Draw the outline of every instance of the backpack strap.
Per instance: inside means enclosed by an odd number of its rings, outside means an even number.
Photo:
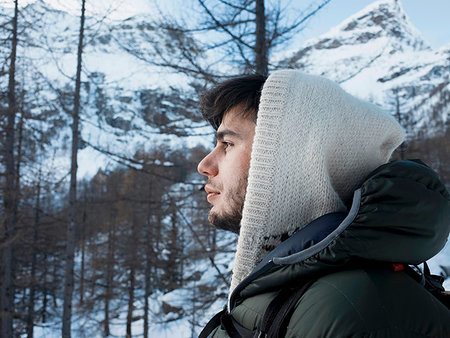
[[[206,338],[219,326],[226,331],[231,338],[275,338],[284,337],[290,319],[297,303],[306,291],[317,279],[313,279],[302,283],[303,284],[282,289],[270,303],[265,311],[259,330],[249,330],[238,323],[225,309],[215,315],[208,323],[199,335],[199,338]]]
[[[262,337],[275,338],[284,337],[286,332],[288,323],[297,304],[300,299],[311,285],[316,281],[316,279],[312,279],[303,283],[299,286],[291,287],[283,289],[270,303],[266,310],[261,324],[260,333],[257,337]]]
[[[226,308],[215,315],[207,324],[201,332],[198,338],[208,338],[211,333],[218,327],[220,327],[227,332],[228,336],[232,338],[250,338],[254,337],[254,331],[247,329],[239,324],[231,315],[227,313]]]
[[[199,336],[199,338],[207,338],[214,330],[216,328],[221,325],[221,316],[224,314],[226,314],[226,309],[223,309],[223,310],[217,313],[206,325],[201,332]]]

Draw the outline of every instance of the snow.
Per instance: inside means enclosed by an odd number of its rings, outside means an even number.
[[[443,83],[448,83],[450,62],[447,46],[433,51],[423,39],[420,33],[412,24],[402,8],[400,1],[392,0],[381,0],[373,3],[321,36],[307,41],[299,51],[287,53],[291,56],[281,61],[281,67],[297,68],[312,74],[322,75],[340,83],[344,89],[356,96],[373,102],[388,111],[393,111],[392,100],[393,90],[399,90],[403,112],[411,114],[416,125],[416,132],[422,128],[429,127],[427,132],[431,135],[439,132],[448,119],[448,107],[441,108],[442,113],[436,118],[430,113],[439,103],[438,94],[430,98],[430,93]],[[442,91],[449,90],[444,85]]]
[[[393,89],[400,88],[405,98],[403,110],[408,111],[425,100],[426,104],[414,114],[418,129],[431,123],[430,108],[438,102],[438,96],[430,97],[430,91],[441,83],[448,82],[445,88],[449,91],[450,44],[437,50],[432,50],[413,25],[397,0],[381,0],[373,3],[324,34],[306,42],[300,51],[284,51],[274,56],[273,61],[280,61],[280,67],[288,66],[298,68],[310,73],[322,75],[341,83],[344,89],[357,96],[375,103],[389,110],[388,98]],[[138,149],[149,150],[153,147],[168,145],[170,149],[181,149],[201,144],[209,148],[213,139],[213,129],[205,124],[192,122],[188,125],[198,136],[180,137],[173,135],[161,135],[158,128],[149,126],[139,112],[142,107],[138,95],[139,89],[160,88],[168,90],[172,87],[189,89],[188,79],[183,75],[165,72],[158,68],[127,53],[118,41],[125,38],[128,43],[135,43],[145,55],[150,47],[144,37],[133,32],[134,28],[146,22],[146,15],[139,15],[123,21],[112,22],[112,30],[88,17],[87,26],[96,27],[96,36],[88,38],[96,43],[88,46],[84,57],[83,80],[96,78],[97,84],[84,89],[84,100],[88,103],[82,113],[81,126],[82,139],[94,146],[130,159]],[[77,9],[68,9],[63,2],[53,1],[55,8],[62,8],[70,12],[56,11],[43,17],[41,24],[47,28],[45,36],[34,36],[35,32],[30,32],[36,42],[37,47],[28,47],[22,53],[33,62],[33,68],[24,77],[28,83],[41,79],[38,84],[48,86],[48,91],[40,98],[48,103],[56,99],[48,83],[60,88],[65,84],[72,86],[76,62],[76,42],[79,23]],[[190,337],[192,329],[198,334],[199,327],[192,328],[189,315],[177,320],[173,313],[161,316],[161,302],[184,309],[185,313],[192,314],[185,301],[195,297],[196,284],[218,284],[217,272],[207,258],[186,267],[185,275],[200,270],[201,278],[197,281],[191,281],[182,288],[168,293],[153,293],[150,300],[151,316],[150,337]],[[52,173],[58,180],[68,176],[70,165],[70,134],[68,130],[49,147],[55,150],[49,153],[47,161],[42,161],[44,176]],[[118,164],[113,158],[88,146],[78,152],[79,178],[90,178],[100,169],[112,168]],[[106,121],[106,117],[100,114],[93,103],[96,88],[101,88],[114,99],[108,103],[113,119],[130,125],[130,129],[111,126]],[[217,246],[227,248],[229,252],[216,255],[215,262],[224,275],[232,269],[235,238],[224,234]],[[222,309],[227,299],[218,296],[205,312],[196,314],[203,325],[215,313]],[[60,337],[60,323],[52,322],[35,329],[35,337]],[[433,273],[440,273],[439,265],[449,265],[450,247],[448,243],[443,251],[429,261]],[[121,311],[121,316],[111,323],[112,335],[124,336],[125,311]],[[77,336],[102,337],[101,333],[83,328],[84,323],[76,321],[74,325]],[[142,319],[133,322],[133,335],[142,334]],[[141,7],[134,4],[120,11],[123,18]],[[371,20],[382,12],[386,20],[382,27]],[[23,174],[31,180],[36,176],[36,168],[28,168]],[[160,32],[148,30],[148,34],[156,41],[161,41]],[[448,108],[439,115],[443,123],[448,122]],[[218,285],[217,293],[227,293],[227,285]],[[450,290],[450,280],[446,280],[446,288]],[[416,95],[407,94],[412,87]],[[161,318],[173,320],[163,324]],[[33,14],[39,12],[39,7],[35,7]],[[98,6],[107,6],[103,0]],[[94,322],[102,318],[89,318]],[[402,74],[393,78],[394,73]],[[61,117],[70,120],[69,116]]]
[[[173,150],[200,144],[209,145],[210,139],[203,136],[212,134],[212,130],[203,123],[191,123],[187,126],[192,127],[199,136],[187,137],[177,137],[173,135],[161,135],[159,129],[150,127],[140,114],[139,90],[151,88],[170,90],[173,86],[189,89],[187,76],[164,72],[160,69],[129,54],[117,42],[126,35],[140,44],[144,44],[145,40],[139,40],[139,34],[132,36],[137,31],[136,26],[147,24],[145,14],[134,18],[115,22],[111,29],[91,17],[87,17],[86,26],[96,33],[91,37],[87,31],[86,41],[92,42],[84,48],[82,81],[90,80],[91,88],[83,87],[83,110],[81,114],[80,129],[83,140],[97,148],[116,153],[123,158],[132,158],[137,148],[148,149],[159,144],[169,144]],[[47,100],[44,104],[54,104],[56,97],[51,88],[61,88],[65,85],[73,89],[76,64],[76,51],[79,17],[57,10],[49,12],[44,10],[37,1],[24,10],[24,17],[32,16],[40,12],[44,13],[40,24],[46,28],[46,34],[42,36],[32,36],[38,32],[32,31],[28,32],[34,40],[34,47],[26,47],[23,52],[30,61],[33,67],[26,75],[26,83],[32,83],[38,78],[41,85],[49,88],[40,95]],[[79,151],[79,177],[83,178],[91,177],[99,170],[111,166],[115,161],[89,146]],[[114,111],[113,120],[128,124],[130,128],[126,129],[110,125],[101,117],[93,102],[96,88],[101,88],[114,100],[108,103],[110,109]],[[58,157],[52,160],[66,174],[70,167],[70,133],[67,129],[52,145],[66,149],[57,152]],[[160,40],[157,32],[149,31],[154,40]],[[71,122],[70,116],[65,116],[69,126]],[[123,30],[124,23],[129,26],[129,30]]]

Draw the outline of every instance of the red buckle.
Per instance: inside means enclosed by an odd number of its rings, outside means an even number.
[[[399,263],[393,263],[392,265],[395,272],[402,271],[405,269],[404,265]]]

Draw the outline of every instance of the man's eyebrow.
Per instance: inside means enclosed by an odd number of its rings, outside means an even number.
[[[216,132],[216,140],[222,140],[226,137],[224,136],[230,136],[235,137],[240,139],[242,137],[237,133],[229,129],[226,129]]]

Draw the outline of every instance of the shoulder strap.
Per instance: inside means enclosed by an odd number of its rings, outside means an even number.
[[[220,326],[221,322],[221,317],[225,312],[226,314],[226,309],[224,309],[216,314],[206,325],[201,332],[199,336],[199,338],[207,338],[212,332],[216,327]]]
[[[199,338],[208,338],[211,333],[217,328],[220,327],[226,331],[230,338],[251,338],[254,336],[254,332],[245,328],[235,321],[232,316],[227,313],[226,308],[218,313],[211,319],[200,333]]]
[[[248,338],[252,337],[265,338],[273,338],[284,337],[288,323],[297,303],[306,291],[317,279],[313,279],[302,283],[298,286],[282,289],[275,298],[271,301],[266,310],[263,317],[260,330],[251,331],[245,328],[236,321],[224,310],[216,314],[207,324],[200,334],[198,338],[206,338],[219,326],[223,328],[231,338],[238,337]]]
[[[316,280],[312,279],[305,282],[298,286],[284,289],[274,298],[265,311],[260,330],[261,337],[276,338],[285,336],[287,326],[297,303],[307,290]]]

